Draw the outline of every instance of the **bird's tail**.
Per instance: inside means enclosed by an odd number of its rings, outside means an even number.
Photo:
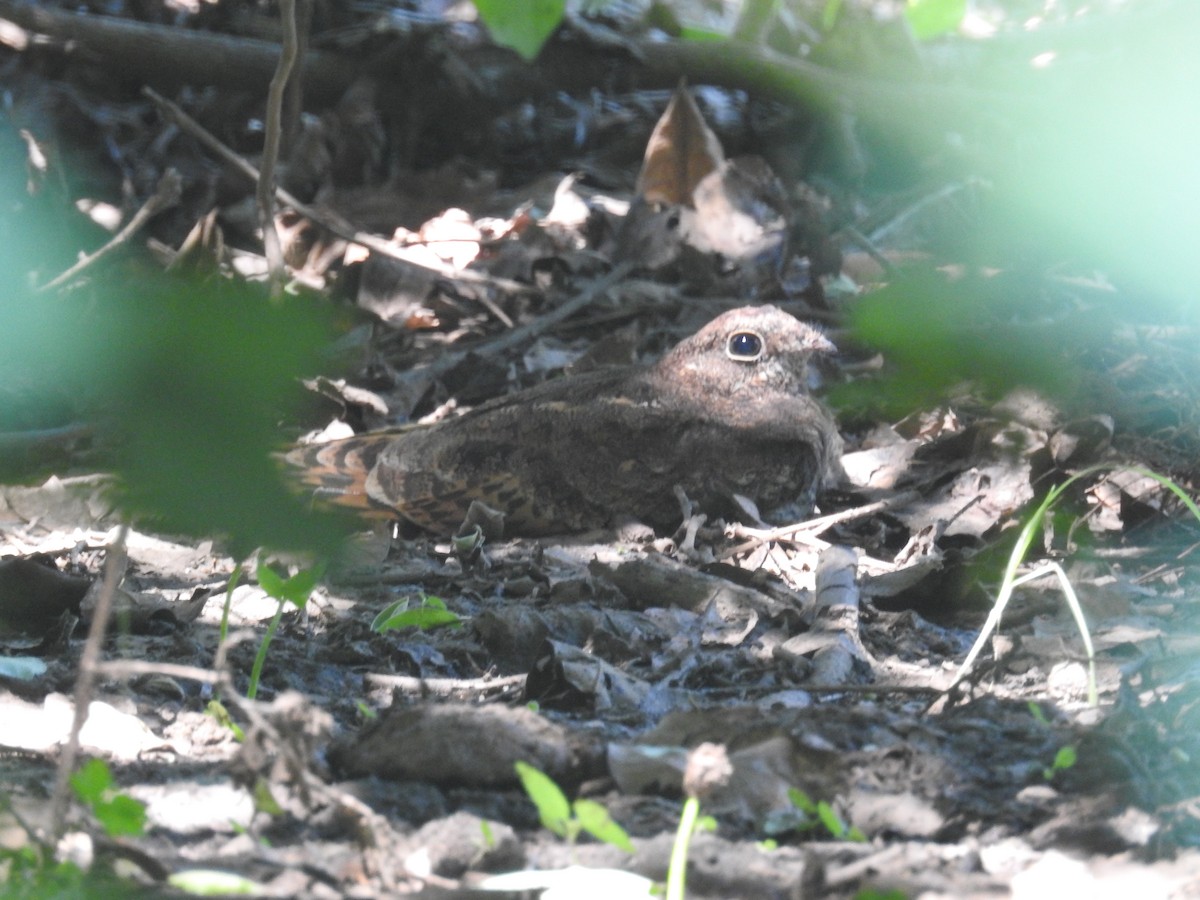
[[[372,433],[321,443],[298,445],[280,455],[288,478],[299,490],[311,495],[315,502],[351,509],[361,515],[384,518],[396,516],[396,510],[372,497],[368,489],[368,478],[377,461],[379,454],[393,435],[385,433]]]

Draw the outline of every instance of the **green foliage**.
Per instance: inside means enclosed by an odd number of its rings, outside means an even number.
[[[804,791],[793,788],[787,792],[793,804],[792,809],[771,817],[766,826],[766,831],[770,834],[777,835],[792,832],[802,833],[822,830],[835,839],[861,843],[866,841],[866,835],[859,829],[844,822],[828,801],[813,801]]]
[[[1039,704],[1034,701],[1029,701],[1027,707],[1034,718],[1041,726],[1049,726],[1049,721],[1044,711]]]
[[[570,803],[565,795],[553,780],[536,768],[524,762],[516,762],[515,768],[525,790],[537,809],[542,826],[560,836],[567,837],[568,829],[567,824],[571,817]]]
[[[264,886],[242,876],[233,873],[207,869],[190,869],[172,874],[168,879],[169,884],[179,890],[194,896],[260,896],[267,892]]]
[[[279,421],[303,395],[296,377],[318,369],[330,336],[327,309],[299,297],[274,305],[258,286],[221,283],[149,276],[87,292],[87,299],[38,295],[11,299],[0,308],[0,358],[41,394],[73,396],[82,408],[80,415],[98,427],[100,444],[110,452],[118,486],[114,495],[125,513],[169,532],[206,536],[225,535],[237,556],[263,545],[281,549],[332,549],[347,529],[330,515],[311,512],[310,504],[288,488],[272,454],[280,448]]]
[[[958,28],[967,11],[967,0],[908,0],[905,11],[905,16],[914,36],[919,40],[927,40],[953,31]]]
[[[1057,563],[1046,564],[1033,572],[1018,577],[1017,571],[1026,557],[1047,515],[1065,491],[1077,481],[1113,467],[1095,466],[1080,471],[1049,491],[1021,529],[1007,563],[998,593],[983,627],[956,675],[955,682],[961,680],[976,658],[997,626],[1015,588],[1023,583],[1051,572],[1057,575],[1068,605],[1074,617],[1087,653],[1088,661],[1088,692],[1090,705],[1097,706],[1098,698],[1095,677],[1094,651],[1086,621],[1072,586]],[[1128,467],[1133,471],[1152,479],[1174,494],[1199,522],[1200,508],[1182,488],[1169,478],[1156,472],[1138,467]]]
[[[969,381],[990,395],[998,396],[1017,386],[1037,387],[1052,395],[1064,394],[1076,377],[1065,355],[1063,338],[1048,328],[1013,325],[1003,284],[974,273],[954,281],[934,269],[914,268],[899,272],[889,285],[863,297],[852,309],[851,325],[857,339],[884,352],[895,372],[881,381],[848,385],[833,392],[833,403],[844,406],[883,405],[886,409],[907,411],[943,399],[951,389]]]
[[[682,25],[680,31],[680,37],[687,41],[696,42],[716,42],[728,40],[729,35],[718,32],[711,29]]]
[[[92,759],[70,777],[70,783],[78,799],[88,807],[107,835],[113,837],[142,835],[145,827],[145,805],[125,794],[118,793],[108,765],[100,759]]]
[[[585,798],[577,800],[572,804],[554,781],[538,769],[524,762],[516,762],[515,769],[524,789],[537,809],[543,826],[571,843],[575,842],[581,832],[585,831],[597,839],[632,854],[634,849],[627,833],[611,817],[608,811],[602,804]]]
[[[566,0],[474,0],[480,16],[496,44],[512,49],[528,62],[535,59],[546,41],[562,21],[566,8]]]
[[[1043,777],[1048,781],[1052,780],[1057,773],[1073,767],[1077,761],[1077,752],[1075,746],[1067,745],[1060,748],[1056,753],[1053,763],[1043,770]]]
[[[260,555],[256,570],[256,574],[260,587],[270,596],[283,602],[290,603],[298,608],[303,609],[316,586],[324,574],[326,566],[323,561],[310,567],[301,569],[295,574],[286,579],[278,575]]]
[[[102,895],[95,892],[86,874],[71,862],[55,862],[49,852],[32,843],[16,848],[0,847],[0,900],[71,900]],[[107,896],[117,896],[115,890]]]
[[[461,618],[447,608],[445,601],[438,597],[430,595],[421,595],[419,605],[410,608],[411,598],[405,598],[388,605],[376,616],[371,625],[372,630],[380,634],[393,630],[409,627],[429,629],[441,626],[459,627],[462,623]]]
[[[821,25],[825,31],[830,31],[835,25],[843,7],[844,0],[827,0],[822,10]]]
[[[214,719],[217,723],[233,732],[235,739],[240,742],[244,740],[245,736],[244,730],[233,720],[226,706],[217,699],[209,700],[204,713]]]
[[[260,554],[256,569],[256,576],[260,585],[268,595],[278,600],[278,605],[259,646],[252,668],[247,693],[249,699],[255,699],[270,645],[280,625],[284,609],[289,603],[302,610],[316,585],[324,575],[326,564],[322,561],[285,579],[278,575],[266,562]],[[226,611],[229,602],[227,596]]]

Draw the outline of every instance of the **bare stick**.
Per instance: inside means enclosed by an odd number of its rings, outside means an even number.
[[[282,111],[285,89],[298,54],[295,18],[295,0],[279,0],[282,29],[282,51],[273,77],[270,84],[266,109],[263,157],[256,193],[272,297],[277,299],[282,296],[287,274],[275,221],[275,170],[280,149],[282,128]]]
[[[727,559],[770,541],[783,540],[799,543],[819,549],[824,549],[830,545],[817,536],[834,525],[862,518],[908,502],[918,496],[915,492],[904,492],[886,499],[829,515],[772,529],[757,529],[738,525],[735,534],[749,539],[717,555],[718,560]]]
[[[140,660],[110,660],[97,663],[97,673],[103,676],[113,678],[125,678],[144,675],[159,675],[171,678],[184,679],[206,684],[217,684],[222,682],[223,674],[215,670],[174,663],[155,662]]]
[[[69,781],[79,755],[81,731],[87,719],[95,684],[100,656],[117,588],[124,575],[127,562],[126,545],[128,525],[123,523],[108,550],[103,579],[94,606],[88,636],[81,655],[74,694],[74,717],[72,727],[59,759],[51,805],[51,832],[56,841],[63,834],[67,809]]]

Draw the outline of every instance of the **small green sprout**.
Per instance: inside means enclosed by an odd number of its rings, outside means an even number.
[[[371,625],[372,630],[380,634],[393,630],[409,627],[429,629],[441,626],[459,627],[462,623],[462,618],[448,609],[445,601],[436,596],[421,594],[419,605],[411,606],[412,598],[405,598],[388,605],[376,616]]]
[[[267,594],[278,601],[278,606],[260,645],[253,664],[247,691],[247,699],[255,699],[268,650],[281,621],[284,610],[289,603],[302,610],[324,573],[327,563],[320,562],[285,579],[268,566],[264,558],[260,556],[257,563],[256,576],[260,586]],[[231,579],[230,596],[233,583]]]
[[[814,801],[802,790],[792,788],[787,792],[793,804],[793,808],[771,817],[766,826],[768,833],[776,835],[791,832],[806,832],[822,829],[835,839],[859,843],[867,842],[866,836],[858,827],[848,825],[841,818],[828,801]]]
[[[1073,767],[1077,761],[1077,752],[1075,747],[1071,745],[1062,746],[1057,752],[1053,762],[1050,766],[1043,768],[1043,775],[1046,781],[1052,780],[1057,773]]]
[[[633,853],[634,849],[627,833],[614,821],[606,808],[598,802],[587,799],[578,799],[572,804],[555,782],[544,773],[529,764],[519,761],[515,763],[516,772],[527,794],[538,810],[540,820],[544,827],[573,844],[584,830],[601,841],[623,850],[628,853]]]
[[[78,799],[86,805],[109,837],[139,836],[144,832],[146,816],[144,804],[125,794],[118,793],[108,765],[102,760],[92,759],[70,777],[70,783]]]

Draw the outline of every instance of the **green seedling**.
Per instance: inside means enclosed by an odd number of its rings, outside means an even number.
[[[1046,781],[1052,780],[1057,773],[1073,767],[1077,761],[1077,752],[1074,746],[1067,745],[1062,747],[1057,751],[1053,763],[1043,769],[1043,776]]]
[[[603,805],[593,800],[579,799],[571,803],[555,782],[544,773],[529,764],[518,761],[514,766],[523,787],[538,811],[540,820],[544,827],[563,838],[573,845],[581,833],[585,831],[597,839],[632,854],[634,849],[627,833],[616,823]]]
[[[358,713],[361,718],[366,721],[372,721],[378,718],[378,713],[364,701],[360,699],[355,701],[355,706]]]
[[[220,700],[214,699],[209,701],[205,708],[205,713],[217,721],[217,723],[231,731],[236,741],[242,742],[245,737],[244,730],[233,720],[224,704]]]
[[[665,896],[666,900],[683,900],[685,895],[687,856],[692,836],[699,831],[715,832],[717,827],[716,820],[710,816],[700,816],[700,799],[692,795],[685,800],[676,834],[668,867]]]
[[[436,596],[421,594],[418,605],[412,606],[412,598],[405,598],[388,605],[376,616],[371,625],[372,630],[380,634],[407,627],[430,629],[441,626],[460,627],[462,623],[461,617],[448,609],[445,601]]]
[[[1028,709],[1035,720],[1044,727],[1049,727],[1049,721],[1044,711],[1038,703],[1034,701],[1029,701],[1027,705]]]
[[[277,610],[269,624],[254,660],[247,692],[247,699],[255,699],[269,647],[278,628],[287,605],[291,604],[302,610],[323,575],[327,564],[321,562],[307,569],[302,569],[295,574],[285,579],[268,566],[261,555],[257,562],[256,576],[260,586],[267,594],[278,601]]]
[[[92,759],[70,777],[70,784],[78,799],[91,810],[92,814],[109,837],[139,836],[144,832],[146,815],[144,804],[129,796],[118,792],[108,765],[100,759]]]
[[[1032,546],[1039,527],[1050,510],[1068,488],[1081,479],[1113,467],[1107,466],[1095,466],[1083,470],[1049,491],[1022,528],[1007,564],[996,600],[978,637],[955,676],[954,683],[962,679],[973,663],[998,625],[1001,617],[1016,587],[1049,574],[1056,575],[1068,606],[1075,620],[1087,653],[1088,663],[1088,701],[1091,706],[1098,705],[1098,693],[1096,685],[1094,649],[1082,609],[1073,588],[1060,565],[1053,562],[1047,563],[1026,574],[1018,576],[1017,571]],[[1153,471],[1137,467],[1126,467],[1131,470],[1154,480],[1176,495],[1199,521],[1200,509],[1187,493],[1170,479]]]
[[[865,843],[867,838],[861,830],[844,822],[830,803],[826,801],[814,801],[802,790],[791,788],[788,793],[793,805],[792,809],[784,811],[771,817],[766,826],[767,832],[776,835],[791,832],[802,833],[823,830],[836,840],[841,840],[858,843]]]

